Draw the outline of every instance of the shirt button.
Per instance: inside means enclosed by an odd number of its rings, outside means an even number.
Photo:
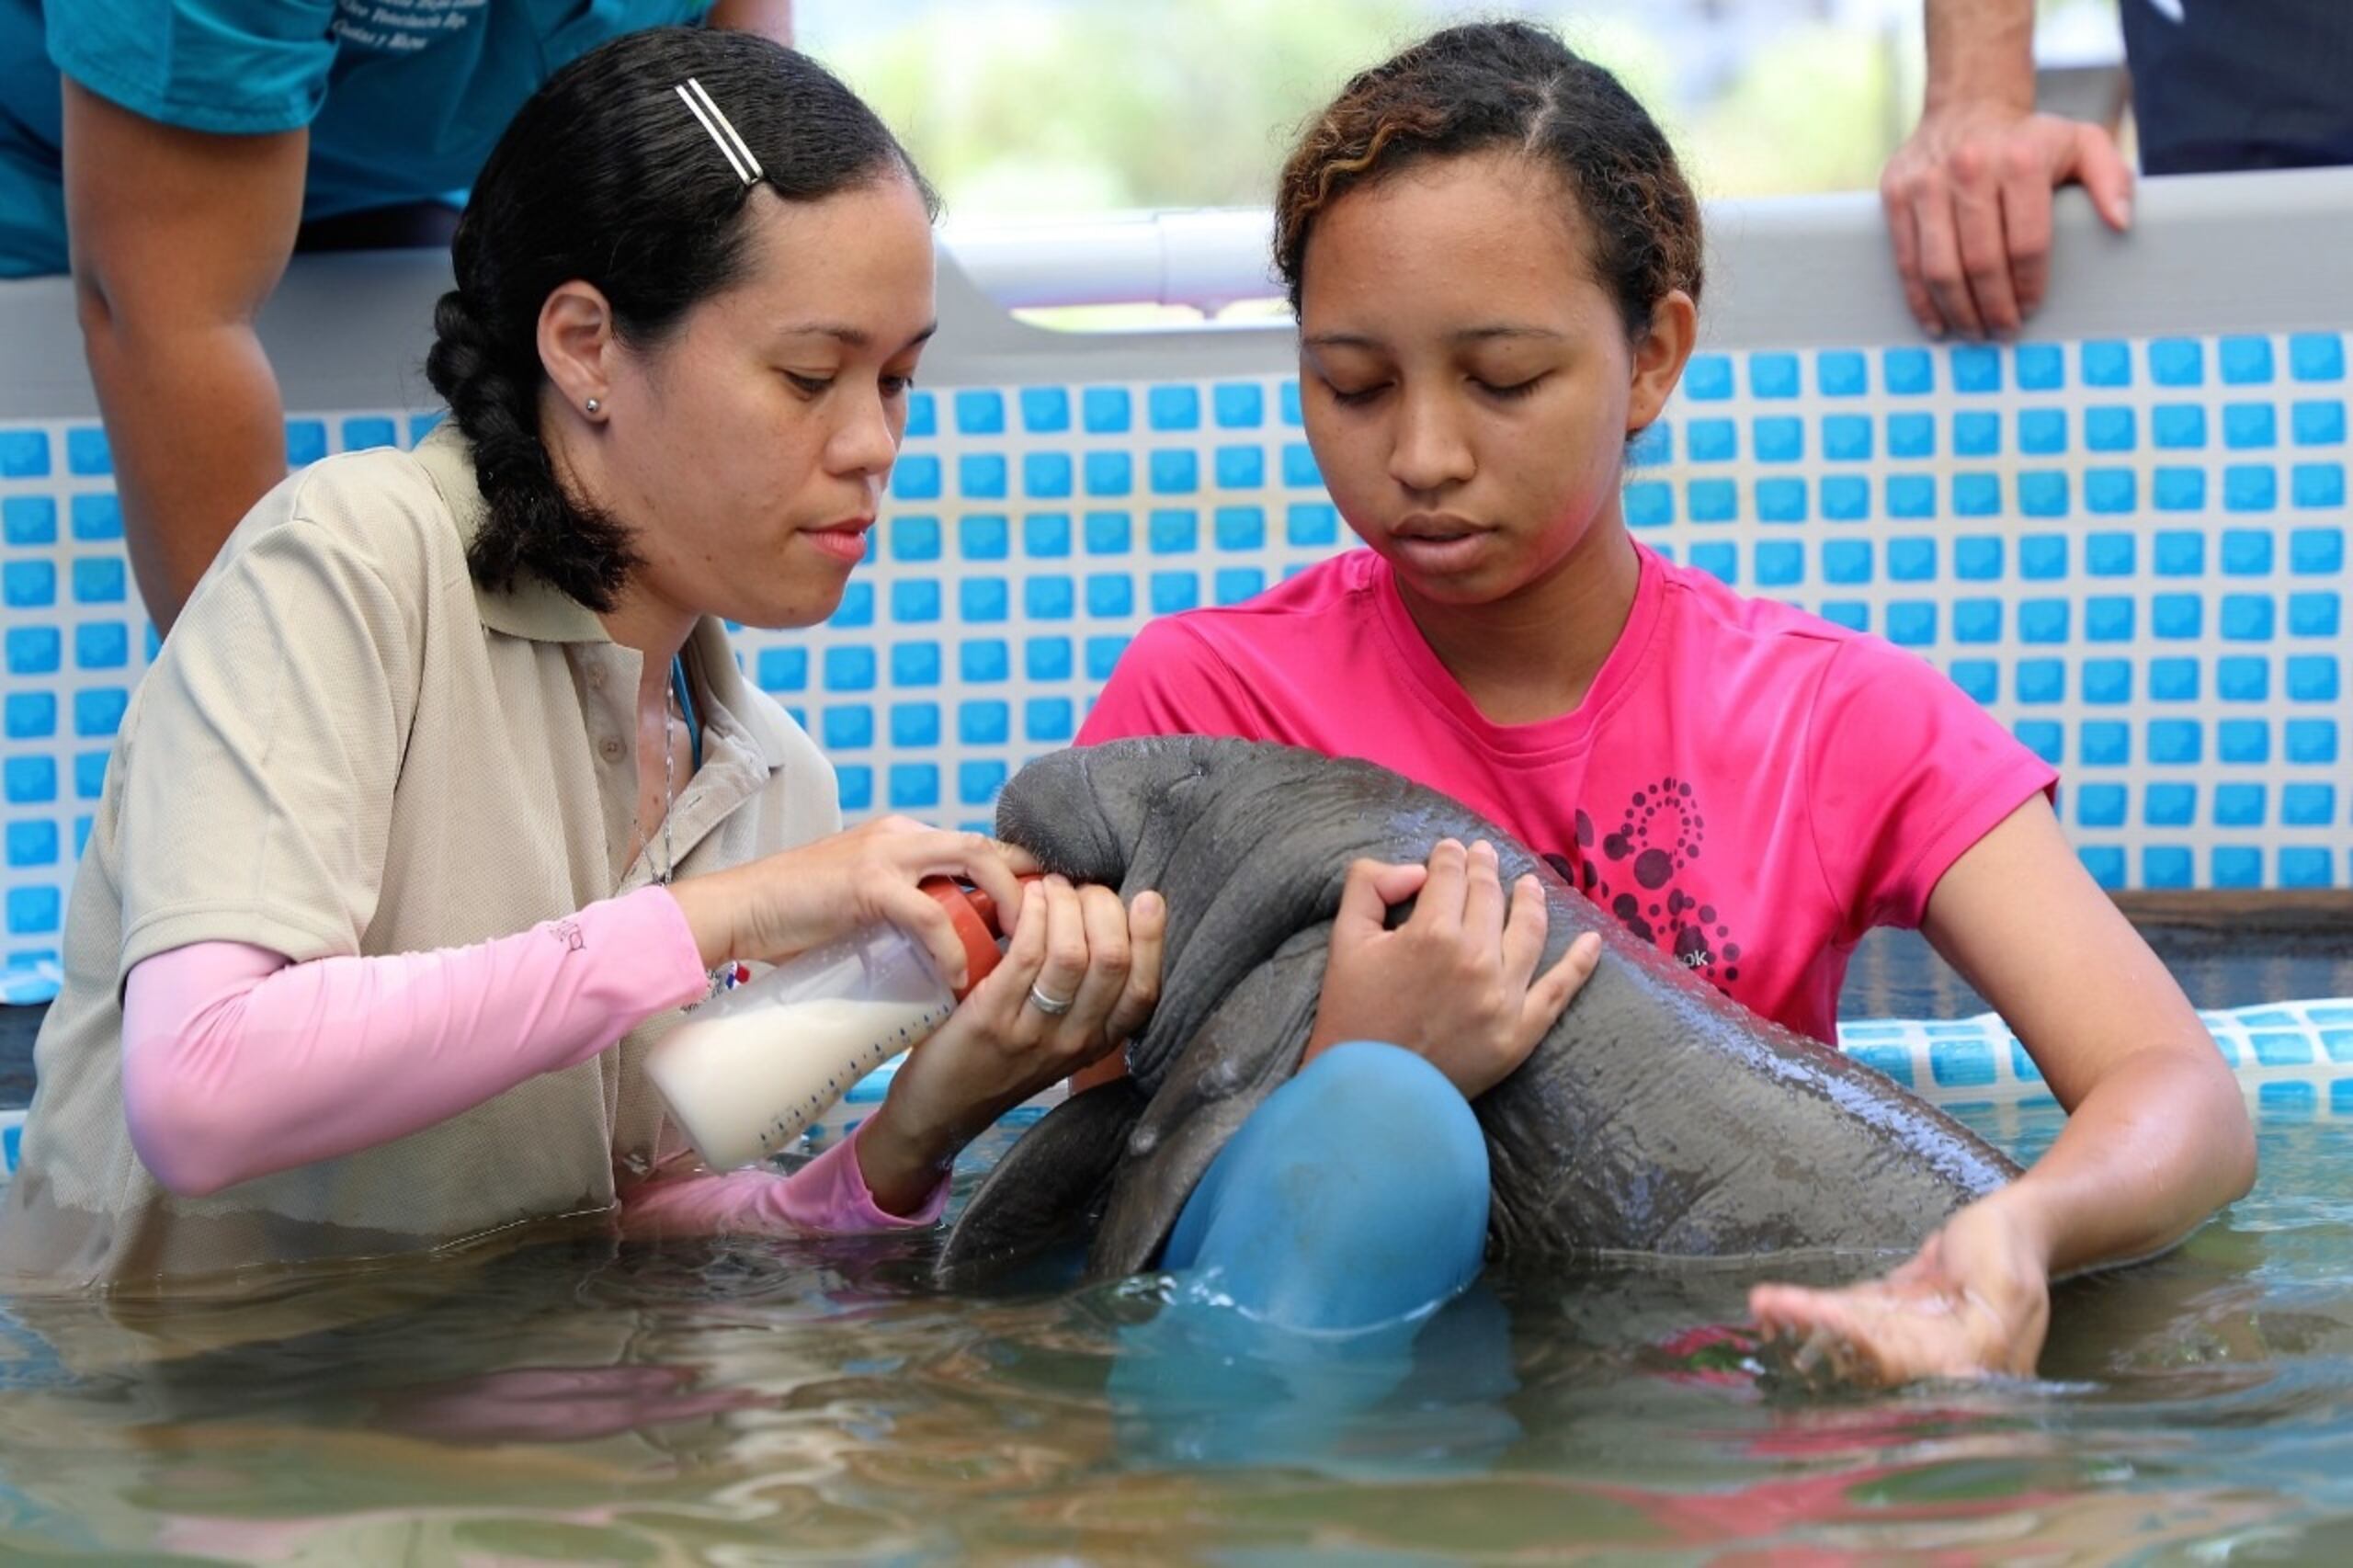
[[[598,750],[605,760],[610,763],[618,763],[622,759],[624,753],[622,743],[616,737],[608,737],[599,744]]]

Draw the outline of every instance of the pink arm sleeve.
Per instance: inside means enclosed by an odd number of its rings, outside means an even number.
[[[915,1212],[901,1217],[878,1208],[855,1156],[856,1132],[788,1176],[760,1166],[726,1174],[705,1173],[654,1182],[622,1193],[624,1224],[633,1234],[653,1235],[854,1233],[924,1227],[938,1222],[950,1190],[946,1175]]]
[[[122,1090],[131,1139],[142,1160],[168,1190],[200,1197],[238,1182],[381,1144],[441,1121],[535,1076],[590,1059],[653,1014],[696,1000],[707,983],[695,942],[676,900],[654,886],[508,937],[457,949],[290,962],[280,953],[236,942],[205,942],[155,955],[131,969],[124,997]]]

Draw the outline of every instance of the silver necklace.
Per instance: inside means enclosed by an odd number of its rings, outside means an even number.
[[[660,885],[667,885],[673,880],[675,866],[672,835],[672,819],[675,803],[675,727],[672,711],[675,693],[665,687],[665,798],[662,822],[663,866],[654,881]]]

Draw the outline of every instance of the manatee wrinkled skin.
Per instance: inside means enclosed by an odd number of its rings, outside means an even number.
[[[1259,743],[1174,735],[1063,751],[1032,763],[1009,782],[999,803],[999,833],[1065,876],[1165,896],[1169,925],[1159,1008],[1127,1053],[1132,1078],[1075,1096],[1027,1131],[973,1197],[941,1251],[941,1277],[966,1281],[1094,1228],[1087,1273],[1108,1278],[1150,1267],[1199,1176],[1254,1108],[1295,1070],[1314,1017],[1331,920],[1354,858],[1420,863],[1440,838],[1494,843],[1506,884],[1524,872],[1540,878],[1549,909],[1548,964],[1582,931],[1601,931],[1605,951],[1597,971],[1521,1068],[1474,1102],[1492,1159],[1491,1257],[1511,1266],[1622,1255],[1721,1258],[1813,1249],[1879,1255],[1913,1249],[1949,1214],[2018,1174],[2007,1157],[1873,1070],[1750,1013],[1630,934],[1515,839],[1462,805],[1372,764]]]

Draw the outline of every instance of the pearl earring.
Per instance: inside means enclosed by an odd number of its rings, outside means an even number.
[[[594,415],[599,412],[601,407],[600,400],[592,396],[585,400],[585,407],[587,414]]]

